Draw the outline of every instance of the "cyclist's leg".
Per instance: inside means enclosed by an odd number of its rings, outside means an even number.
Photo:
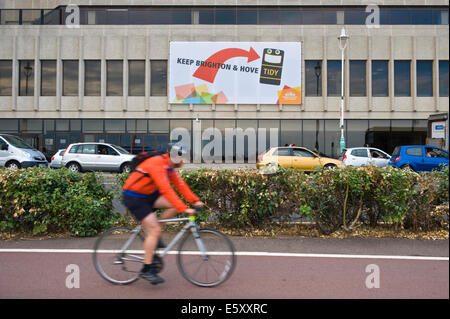
[[[161,232],[161,227],[155,214],[151,213],[142,220],[142,224],[147,232],[146,238],[144,242],[144,249],[145,253],[144,260],[144,264],[148,265],[152,263],[153,259],[154,252]]]
[[[155,208],[160,208],[165,209],[162,214],[161,217],[161,219],[167,219],[172,218],[176,215],[177,211],[176,210],[172,205],[165,197],[161,196],[159,196],[157,200],[155,202],[153,206]]]

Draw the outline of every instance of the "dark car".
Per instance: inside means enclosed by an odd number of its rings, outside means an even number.
[[[443,165],[449,166],[449,152],[438,147],[427,145],[413,145],[411,146],[398,146],[395,148],[389,163],[390,166],[404,169],[405,168],[409,168],[417,172],[425,171],[440,170]]]

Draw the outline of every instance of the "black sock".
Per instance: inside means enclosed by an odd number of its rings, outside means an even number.
[[[145,272],[149,271],[151,268],[151,264],[144,264],[142,271]]]

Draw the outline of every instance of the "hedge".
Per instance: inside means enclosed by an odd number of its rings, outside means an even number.
[[[194,191],[206,204],[208,209],[200,218],[205,221],[219,222],[223,226],[231,228],[246,227],[260,227],[267,222],[291,220],[295,217],[308,217],[315,222],[320,231],[327,235],[341,228],[348,230],[362,224],[374,227],[381,222],[390,224],[397,228],[407,228],[416,231],[425,231],[437,229],[448,229],[448,186],[449,172],[448,167],[429,173],[418,173],[408,170],[401,170],[390,167],[381,168],[373,166],[367,167],[349,167],[333,170],[325,169],[309,174],[291,169],[279,169],[276,174],[264,175],[255,170],[181,170],[181,175]],[[120,175],[117,184],[123,183],[127,175]],[[436,210],[441,204],[447,208],[443,209]]]
[[[112,213],[112,203],[113,193],[108,191],[98,179],[99,175],[92,173],[81,174],[73,173],[66,169],[53,170],[48,168],[36,168],[13,170],[2,168],[0,172],[0,231],[31,232],[35,234],[68,232],[75,236],[92,236],[110,227],[121,219],[119,214]]]
[[[207,205],[207,209],[199,217],[201,221],[215,222],[232,229],[247,227],[262,227],[274,221],[288,221],[298,217],[307,218],[315,223],[322,233],[329,234],[339,229],[351,229],[361,225],[376,226],[382,222],[401,228],[423,231],[448,229],[449,173],[448,167],[429,173],[416,173],[409,170],[401,170],[390,167],[381,168],[371,166],[362,168],[348,167],[332,170],[321,170],[308,174],[291,169],[280,168],[275,174],[264,175],[255,170],[181,170],[180,173],[193,190]],[[127,173],[115,175],[116,181],[113,192],[106,190],[99,174],[91,173],[73,173],[66,169],[31,168],[24,170],[0,169],[0,231],[23,231],[37,233],[68,232],[75,236],[93,236],[117,223],[127,223],[127,219],[113,212],[112,200],[115,196],[120,197],[121,187],[126,179]]]

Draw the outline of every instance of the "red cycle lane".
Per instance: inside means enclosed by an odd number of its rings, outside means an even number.
[[[113,285],[101,278],[94,268],[91,253],[13,252],[0,252],[0,298],[122,298],[182,299],[284,299],[323,298],[327,299],[342,298],[444,298],[449,299],[449,260],[436,260],[372,258],[311,257],[285,256],[254,256],[238,255],[237,266],[231,278],[220,286],[213,288],[203,288],[194,286],[183,278],[177,268],[174,255],[168,255],[165,259],[165,268],[160,275],[167,281],[163,284],[155,286],[144,280],[139,280],[131,285],[123,286]],[[79,288],[69,288],[65,285],[72,272],[68,265],[77,265],[79,270]]]

